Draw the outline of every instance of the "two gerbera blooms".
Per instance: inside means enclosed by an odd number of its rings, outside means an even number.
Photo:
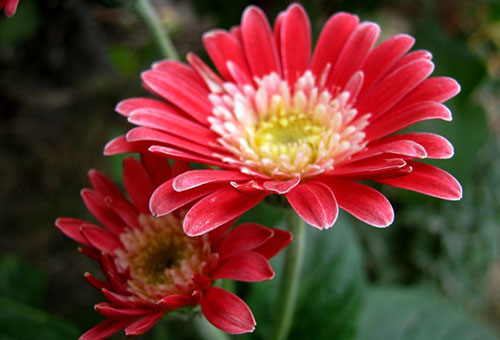
[[[409,52],[415,40],[407,35],[396,35],[375,46],[381,29],[373,22],[359,22],[357,15],[336,13],[325,24],[312,55],[310,22],[302,6],[295,4],[277,16],[273,31],[263,12],[253,5],[244,11],[241,24],[229,31],[213,30],[203,36],[204,45],[218,72],[212,70],[195,54],[187,54],[188,64],[173,61],[160,61],[142,75],[144,87],[161,99],[135,98],[120,102],[116,110],[138,126],[105,146],[105,154],[140,153],[141,161],[128,157],[124,163],[124,182],[129,200],[103,175],[93,169],[89,174],[94,190],[82,190],[82,197],[88,209],[105,228],[78,219],[62,218],[55,223],[67,235],[82,244],[82,252],[99,262],[106,279],[100,280],[86,273],[87,280],[109,300],[94,307],[108,319],[84,334],[81,339],[103,339],[122,329],[130,336],[146,333],[166,312],[186,306],[201,305],[201,311],[212,324],[228,333],[244,333],[254,330],[255,320],[248,306],[234,294],[212,285],[217,278],[251,282],[271,279],[275,275],[268,261],[291,241],[291,233],[254,224],[245,224],[231,228],[233,222],[269,195],[283,195],[291,207],[305,222],[321,230],[334,225],[340,207],[365,223],[378,227],[388,226],[394,219],[393,207],[381,193],[358,181],[366,180],[406,189],[449,200],[461,199],[461,185],[445,171],[417,160],[428,158],[444,159],[453,156],[453,147],[445,138],[431,133],[393,133],[419,122],[430,119],[452,120],[450,112],[442,103],[458,93],[459,85],[452,79],[444,77],[428,78],[434,69],[430,53],[423,50]],[[187,161],[208,165],[204,170],[190,170]],[[164,158],[175,159],[172,167]]]

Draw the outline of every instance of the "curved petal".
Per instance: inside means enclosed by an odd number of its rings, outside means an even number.
[[[170,310],[181,308],[188,305],[192,305],[196,302],[194,298],[190,295],[168,295],[170,296],[166,296],[159,301],[158,304],[159,305]]]
[[[115,250],[122,247],[121,243],[115,235],[106,230],[102,228],[96,227],[89,225],[82,225],[80,228],[81,232],[92,246],[102,251],[110,254],[114,254]]]
[[[155,188],[172,177],[172,169],[168,161],[164,158],[153,154],[149,152],[145,152],[140,154],[140,159],[143,166],[147,171],[150,177],[153,180]]]
[[[302,183],[296,187],[286,195],[287,200],[298,215],[307,223],[319,229],[324,229],[332,227],[338,215],[338,206],[334,195],[330,188],[324,184],[319,182],[310,181]]]
[[[309,66],[311,55],[311,29],[309,19],[306,12],[301,5],[296,3],[289,6],[281,22],[280,48],[284,79],[290,84],[294,84],[297,78],[301,76]]]
[[[161,311],[154,314],[148,315],[136,321],[125,329],[126,336],[135,336],[140,335],[146,332],[154,326],[156,322],[162,318],[165,312]]]
[[[273,39],[269,23],[263,11],[259,8],[255,6],[250,6],[245,9],[242,17],[241,30],[244,48],[248,63],[254,77],[262,77],[275,71],[279,76],[282,73],[276,46]]]
[[[80,229],[81,226],[90,222],[74,218],[60,217],[55,222],[56,227],[67,236],[72,239],[86,246],[90,246],[90,244],[85,237],[81,234]]]
[[[401,100],[401,101],[398,105],[402,106],[411,104],[416,102],[427,101],[443,102],[453,97],[460,92],[460,85],[454,79],[447,77],[434,77],[425,80],[411,92]]]
[[[395,178],[379,179],[375,180],[375,181],[400,188],[418,192],[424,194],[435,197],[448,200],[460,200],[463,194],[461,184],[452,176],[443,170],[424,163],[412,162],[407,163],[413,167],[412,172],[405,176]]]
[[[102,340],[107,338],[128,326],[128,325],[134,321],[134,318],[127,318],[125,319],[109,319],[105,321],[90,329],[82,335],[80,336],[79,340]]]
[[[267,228],[258,224],[252,223],[246,223],[233,228],[222,240],[216,251],[220,256],[220,260],[222,260],[237,253],[249,251],[254,249],[262,245],[273,237],[274,233],[272,229]]]
[[[150,211],[155,216],[164,216],[185,205],[193,201],[220,189],[226,183],[220,183],[202,186],[189,190],[181,192],[174,191],[172,184],[175,178],[173,178],[158,187],[153,193],[150,200]]]
[[[377,227],[386,227],[392,223],[394,219],[394,212],[392,206],[385,196],[374,189],[363,184],[352,181],[333,179],[326,182],[334,193],[340,207],[362,221],[370,225]]]
[[[256,252],[249,251],[245,252],[240,252],[231,256],[220,262],[212,276],[215,279],[228,279],[247,282],[257,282],[270,280],[274,277],[274,273],[266,257]]]
[[[364,150],[354,155],[351,159],[351,161],[358,161],[362,159],[366,159],[383,155],[389,158],[390,156],[394,157],[403,158],[415,158],[422,159],[427,157],[427,154],[425,148],[419,144],[413,141],[409,140],[390,140],[383,142],[372,145],[367,146]]]
[[[256,323],[251,311],[244,301],[242,300],[234,294],[217,287],[210,287],[205,293],[201,300],[201,305],[202,311],[208,321],[218,328],[230,334],[238,334],[252,332],[255,328]]]
[[[143,152],[148,150],[148,147],[152,144],[149,142],[129,142],[126,140],[126,136],[122,135],[124,136],[119,136],[111,140],[105,145],[103,154],[108,156],[111,155],[130,153]]]
[[[196,187],[210,183],[249,180],[250,178],[248,175],[244,174],[239,171],[223,170],[211,170],[208,169],[204,170],[192,170],[181,174],[177,176],[173,183],[173,189],[180,192],[182,191],[189,190]]]
[[[370,176],[379,174],[399,169],[401,169],[408,164],[402,159],[396,158],[385,158],[379,157],[377,158],[373,158],[365,159],[339,166],[325,175],[327,175],[360,178],[366,176]]]
[[[153,153],[168,158],[185,161],[217,166],[224,168],[230,167],[229,165],[220,161],[216,159],[202,156],[192,153],[188,151],[184,151],[164,146],[157,145],[153,145],[148,148],[148,150]]]
[[[88,171],[88,176],[95,190],[99,192],[104,196],[111,196],[115,198],[125,201],[127,200],[125,198],[118,187],[106,176],[97,170],[96,169],[92,169]]]
[[[273,234],[272,238],[267,241],[259,247],[254,249],[254,251],[260,253],[268,259],[272,258],[276,255],[289,244],[292,240],[293,236],[290,232],[278,229],[273,229]]]
[[[270,192],[282,195],[287,193],[294,188],[300,183],[300,177],[296,177],[296,178],[290,180],[284,181],[266,181],[263,183],[263,187]]]
[[[402,134],[389,136],[378,140],[368,145],[371,146],[375,146],[384,143],[388,143],[398,141],[412,141],[418,144],[424,148],[427,154],[427,158],[442,159],[447,159],[452,157],[454,153],[454,149],[452,144],[445,138],[441,136],[431,133],[420,132],[418,133],[404,133]]]
[[[126,117],[130,116],[134,111],[139,109],[143,110],[147,109],[162,110],[170,111],[173,107],[161,101],[149,98],[130,98],[120,101],[115,108],[115,111],[122,115]]]
[[[114,211],[110,209],[105,200],[104,196],[98,192],[90,189],[82,189],[81,192],[81,196],[83,200],[85,205],[94,217],[107,228],[114,233],[117,234],[121,233],[123,230],[123,221],[119,217]]]
[[[149,175],[138,160],[132,157],[126,157],[123,162],[123,178],[125,187],[128,194],[135,205],[142,213],[149,214],[149,201],[154,189],[154,185]]]
[[[111,318],[122,318],[137,317],[145,315],[151,313],[151,309],[146,309],[124,308],[118,308],[109,303],[99,303],[94,306],[95,311],[100,314],[106,317]]]
[[[258,196],[250,196],[242,194],[230,187],[226,186],[202,199],[191,208],[186,215],[184,221],[184,230],[188,236],[198,236],[204,234],[241,215],[258,204],[263,200],[264,195]]]

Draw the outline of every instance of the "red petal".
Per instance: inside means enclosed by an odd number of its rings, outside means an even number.
[[[166,296],[159,301],[158,304],[159,305],[170,310],[181,308],[188,305],[193,305],[197,302],[196,301],[192,296],[188,295],[168,295],[170,296]]]
[[[215,279],[228,279],[247,282],[257,282],[269,280],[274,277],[274,273],[266,257],[256,252],[249,251],[245,252],[241,252],[233,255],[224,260],[219,263],[215,272],[212,276]]]
[[[184,230],[188,236],[198,236],[204,234],[237,217],[255,206],[263,200],[264,196],[250,196],[242,194],[232,188],[226,186],[202,199],[193,206],[186,215],[184,221]]]
[[[262,77],[274,72],[281,76],[281,69],[278,55],[268,20],[263,12],[260,8],[253,6],[248,6],[244,12],[242,17],[241,30],[245,53],[253,76],[258,77]]]
[[[453,97],[460,92],[460,86],[454,79],[446,77],[436,77],[427,79],[423,82],[404,98],[398,105],[404,106],[412,103],[424,101],[428,101],[443,102]]]
[[[124,205],[124,202],[120,200],[115,200],[108,197],[106,200],[107,203],[114,212],[119,216],[126,226],[133,229],[140,228],[138,221],[138,215],[139,213],[137,209],[129,203]],[[148,213],[149,215],[149,210]]]
[[[221,30],[213,30],[203,34],[203,43],[208,54],[219,72],[225,79],[229,80],[234,79],[227,67],[227,63],[231,62],[235,65],[250,79],[252,78],[248,66],[243,50],[242,46],[238,40],[228,32]]]
[[[214,72],[195,54],[190,52],[187,56],[187,60],[191,66],[202,80],[204,81],[207,87],[211,93],[220,93],[224,92],[223,85],[223,80]]]
[[[312,60],[311,67],[314,74],[318,76],[322,73],[328,63],[335,65],[337,58],[349,37],[357,26],[359,21],[358,17],[348,13],[340,12],[329,18],[329,19],[323,28],[317,42]]]
[[[383,42],[373,50],[367,58],[362,70],[365,76],[365,82],[364,89],[369,91],[372,85],[382,78],[396,62],[399,59],[411,48],[414,43],[415,39],[408,35],[404,34],[399,34],[388,39]]]
[[[394,219],[394,212],[392,206],[385,196],[368,186],[352,181],[334,179],[327,182],[327,183],[334,193],[340,207],[348,212],[360,220],[370,225],[377,227],[385,227],[391,224]]]
[[[154,190],[154,186],[148,174],[139,161],[132,157],[126,157],[123,162],[123,174],[124,184],[127,192],[137,208],[144,214],[149,214],[149,199]]]
[[[447,107],[437,102],[421,102],[401,108],[398,105],[397,110],[392,110],[384,115],[379,119],[368,126],[365,130],[366,136],[366,140],[374,140],[383,137],[419,122],[432,119],[441,119],[447,121],[451,121],[452,119],[451,113]]]
[[[173,103],[199,122],[204,125],[208,125],[207,117],[211,115],[211,109],[212,105],[208,99],[208,92],[201,90],[197,87],[193,86],[191,82],[186,81],[183,77],[173,72],[146,71],[142,75],[143,81],[147,87],[160,96]]]
[[[74,218],[61,217],[56,220],[55,224],[57,228],[67,236],[72,239],[86,246],[90,246],[90,243],[86,239],[80,232],[80,227],[84,224],[88,224],[88,222],[86,221]]]
[[[125,136],[118,136],[107,143],[104,148],[104,155],[113,155],[127,153],[145,152],[152,143],[146,142],[148,143],[142,142],[128,142]]]
[[[97,220],[114,233],[118,234],[123,231],[123,222],[115,212],[109,208],[107,204],[103,195],[96,191],[88,189],[83,189],[81,192],[81,196],[87,208]]]
[[[338,86],[342,89],[346,83],[352,75],[352,74],[360,69],[370,51],[374,45],[379,35],[380,29],[377,24],[366,22],[364,22],[358,25],[345,44],[335,64],[331,73],[331,76],[327,83],[327,86]]]
[[[272,238],[267,241],[262,245],[255,249],[253,251],[260,253],[268,259],[272,258],[276,255],[289,244],[292,240],[292,235],[290,232],[278,229],[273,229],[273,234]]]
[[[223,239],[219,247],[215,250],[220,256],[220,260],[222,260],[237,253],[249,251],[254,249],[262,245],[267,241],[271,239],[273,235],[273,230],[254,223],[246,223],[233,228]]]
[[[230,334],[238,334],[252,332],[255,328],[256,323],[251,311],[244,301],[232,293],[217,287],[211,287],[206,292],[201,301],[202,312],[210,323],[211,323],[216,327]]]
[[[108,253],[114,256],[115,249],[122,247],[121,242],[117,239],[115,235],[108,231],[104,229],[87,225],[83,225],[80,229],[82,233],[91,245],[100,250]]]
[[[145,169],[146,169],[154,183],[155,188],[172,177],[172,170],[168,162],[165,158],[157,156],[149,152],[145,152],[140,154],[141,163]]]
[[[367,147],[362,151],[356,154],[352,157],[351,161],[356,161],[382,155],[391,156],[396,156],[399,158],[417,158],[421,159],[427,157],[427,154],[424,148],[419,144],[410,140],[388,140],[388,141],[381,143],[374,144]]]
[[[412,141],[422,146],[425,150],[427,154],[427,158],[444,159],[451,158],[454,153],[454,149],[451,143],[445,138],[441,136],[435,134],[429,133],[403,133],[405,134],[394,135],[380,139],[369,145],[377,145],[380,143],[385,143],[395,141],[399,141],[403,140]]]
[[[128,318],[126,319],[109,319],[105,321],[90,329],[81,336],[78,340],[102,340],[107,338],[119,331],[123,329],[135,320],[132,318]]]
[[[375,181],[385,184],[417,192],[431,196],[448,200],[460,200],[462,197],[462,188],[459,182],[452,176],[443,170],[427,164],[415,162],[408,162],[408,164],[412,166],[413,169],[411,173],[405,176],[395,178],[383,179],[378,179]]]
[[[189,190],[196,187],[210,183],[237,181],[248,180],[249,176],[238,171],[224,170],[192,170],[181,174],[174,179],[173,186],[174,190],[181,192],[182,191]]]
[[[159,320],[164,316],[164,312],[162,311],[155,314],[151,314],[144,317],[136,321],[125,329],[125,333],[128,337],[140,335],[146,332],[152,328],[156,323]]]
[[[155,305],[149,302],[137,300],[136,297],[130,300],[130,296],[119,294],[111,291],[108,289],[104,288],[100,290],[106,298],[111,302],[116,305],[129,308],[142,309],[149,307],[154,307]]]
[[[139,309],[127,308],[121,309],[108,303],[99,303],[94,306],[96,312],[108,318],[123,318],[136,317],[144,315],[151,313],[151,309]]]
[[[145,109],[166,110],[171,110],[172,108],[171,106],[163,102],[154,99],[146,98],[129,98],[118,103],[115,109],[116,111],[124,116],[128,117],[133,111],[140,109]]]
[[[280,41],[281,55],[284,77],[288,84],[295,84],[296,79],[301,76],[309,66],[311,54],[311,29],[309,19],[306,12],[301,5],[295,3],[289,6],[281,23],[281,32]]]
[[[99,192],[104,196],[111,196],[117,199],[126,201],[126,199],[123,195],[118,187],[106,176],[100,172],[94,169],[88,171],[88,176],[95,190]]]
[[[356,106],[360,113],[372,113],[371,119],[373,121],[393,107],[408,93],[412,90],[433,72],[434,67],[433,63],[427,60],[419,60],[403,66],[390,74],[382,80],[364,97],[360,101]]]
[[[90,273],[86,272],[85,274],[84,272],[84,277],[87,281],[88,283],[94,287],[99,290],[105,289],[109,289],[110,288],[110,284],[108,282],[98,279]]]
[[[407,163],[402,159],[371,158],[354,162],[339,166],[333,170],[327,173],[327,175],[341,176],[348,177],[353,177],[357,178],[365,176],[370,176],[396,170],[405,167]]]
[[[429,52],[425,50],[417,50],[412,52],[405,55],[398,60],[391,69],[390,71],[397,69],[402,66],[420,59],[431,60],[432,60],[432,54]]]
[[[307,223],[319,229],[324,229],[332,227],[338,215],[338,209],[336,200],[334,194],[325,184],[311,181],[309,182],[304,182],[296,187],[286,195],[287,200],[298,215]]]
[[[267,190],[271,191],[272,193],[276,193],[282,195],[287,193],[294,188],[300,183],[300,178],[299,177],[286,181],[266,181],[263,183],[263,187]]]
[[[153,215],[158,216],[163,216],[170,213],[179,208],[193,201],[209,194],[217,190],[222,187],[224,183],[201,186],[188,191],[178,192],[173,189],[172,185],[174,177],[157,188],[152,194],[150,202],[150,209]]]
[[[179,150],[164,146],[154,145],[148,148],[148,150],[153,153],[169,158],[198,163],[212,165],[221,167],[225,168],[229,167],[228,164],[222,162],[215,159],[201,156],[184,151]]]

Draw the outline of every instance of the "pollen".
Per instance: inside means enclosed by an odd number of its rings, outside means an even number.
[[[351,94],[347,92],[334,93],[322,88],[310,71],[306,71],[292,86],[273,73],[255,81],[258,86],[248,85],[238,86],[232,83],[225,83],[225,95],[210,95],[213,106],[213,116],[209,118],[212,130],[221,137],[217,141],[231,153],[233,157],[221,156],[222,161],[239,164],[242,172],[282,180],[300,177],[305,178],[329,171],[365,146],[363,129],[368,125],[369,113],[360,117],[350,103]]]
[[[182,288],[192,284],[192,275],[201,273],[203,265],[210,254],[210,247],[206,236],[191,238],[185,235],[182,228],[182,218],[171,214],[158,218],[148,215],[140,215],[139,222],[142,228],[128,230],[120,236],[124,249],[116,249],[116,264],[121,273],[128,273],[130,277],[128,281],[128,290],[144,299],[154,302],[166,295],[179,293]]]

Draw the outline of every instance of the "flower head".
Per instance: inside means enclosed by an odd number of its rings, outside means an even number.
[[[3,9],[5,13],[8,17],[12,17],[15,13],[16,12],[19,1],[20,0],[0,0],[0,10],[2,10]]]
[[[165,313],[186,306],[201,305],[201,310],[207,319],[217,327],[229,333],[241,333],[253,331],[255,324],[254,317],[246,304],[232,293],[212,285],[215,279],[230,279],[250,282],[268,280],[275,275],[268,261],[291,241],[291,234],[285,231],[271,229],[255,224],[244,224],[229,230],[231,222],[211,233],[198,237],[187,237],[182,228],[185,211],[179,210],[161,217],[154,217],[149,213],[148,202],[154,188],[169,178],[189,169],[184,162],[179,162],[171,169],[166,161],[151,154],[141,154],[141,162],[131,157],[124,159],[124,182],[130,200],[126,198],[108,178],[96,170],[92,170],[88,173],[94,189],[84,189],[81,194],[85,205],[103,227],[76,218],[59,218],[55,224],[62,232],[82,245],[81,251],[99,262],[106,280],[101,280],[89,273],[85,274],[86,279],[109,300],[95,305],[95,310],[108,319],[82,335],[81,339],[105,339],[123,328],[128,336],[140,335],[150,329]]]
[[[430,52],[420,50],[409,52],[415,40],[406,34],[396,35],[375,46],[380,32],[379,26],[371,22],[359,22],[358,16],[339,12],[327,20],[312,54],[310,22],[301,5],[294,4],[278,15],[272,30],[263,12],[255,6],[248,7],[243,14],[241,25],[228,31],[214,30],[203,35],[204,45],[219,74],[215,73],[194,54],[187,56],[188,65],[172,61],[160,61],[142,75],[144,87],[164,100],[133,98],[119,103],[116,110],[138,126],[107,144],[106,154],[146,150],[165,157],[202,163],[219,169],[193,170],[182,174],[160,186],[152,196],[151,207],[155,215],[167,214],[189,202],[200,199],[188,212],[184,220],[184,229],[188,235],[201,235],[240,215],[271,194],[285,195],[292,208],[308,223],[320,229],[331,227],[337,219],[338,206],[370,225],[384,227],[392,223],[394,215],[391,205],[382,194],[359,181],[368,180],[406,189],[445,199],[456,200],[462,196],[461,186],[451,175],[435,167],[415,160],[430,158],[450,158],[454,148],[445,138],[431,133],[394,133],[416,123],[431,119],[451,120],[451,113],[442,103],[458,93],[459,85],[453,79],[445,77],[428,78],[434,69]],[[220,207],[216,212],[209,208],[214,202]]]

